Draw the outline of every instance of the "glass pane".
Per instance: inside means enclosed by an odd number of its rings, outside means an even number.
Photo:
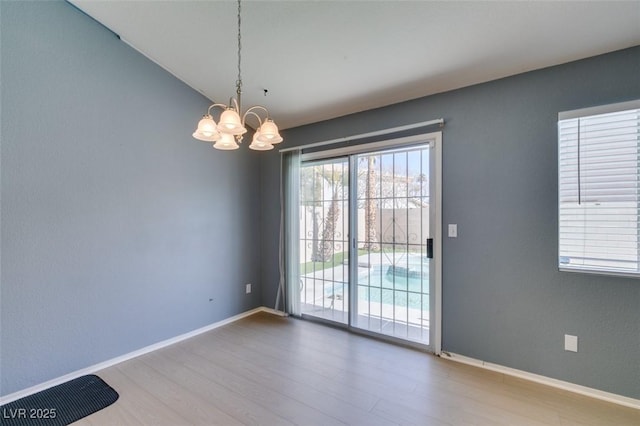
[[[325,161],[302,164],[301,169],[300,188],[300,304],[302,313],[344,323],[348,323],[348,246],[348,196],[348,163],[346,159]]]
[[[354,316],[354,325],[361,328],[423,343],[429,344],[429,261],[426,257],[426,241],[429,235],[429,146],[360,155],[356,157],[357,192],[357,240],[358,254],[357,311]]]

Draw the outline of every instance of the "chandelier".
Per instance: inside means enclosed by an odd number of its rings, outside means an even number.
[[[213,103],[199,122],[192,137],[205,142],[215,142],[212,147],[222,150],[233,150],[238,149],[245,133],[247,132],[246,123],[247,118],[252,117],[256,119],[258,123],[249,148],[255,150],[263,151],[273,149],[273,145],[283,141],[277,126],[270,117],[266,107],[258,105],[250,107],[243,113],[241,107],[242,82],[241,71],[241,1],[238,0],[237,25],[238,29],[237,42],[238,49],[237,56],[238,77],[236,83],[236,98],[231,98],[228,105],[217,103]],[[222,110],[217,125],[211,114],[213,108],[218,108]],[[260,114],[265,114],[262,118]]]

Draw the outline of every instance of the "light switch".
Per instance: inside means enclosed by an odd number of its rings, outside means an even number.
[[[565,351],[578,352],[578,336],[568,335],[565,334],[565,342],[564,347]]]
[[[457,224],[448,224],[448,237],[453,238],[457,238],[458,234],[457,228]]]

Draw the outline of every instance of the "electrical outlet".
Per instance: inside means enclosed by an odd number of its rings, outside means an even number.
[[[565,334],[564,339],[564,347],[565,351],[578,352],[578,338],[577,336],[569,335]]]
[[[245,286],[246,294],[250,294],[252,290],[252,285],[251,283],[247,283]]]
[[[457,238],[458,236],[457,224],[448,224],[448,237],[453,238]]]

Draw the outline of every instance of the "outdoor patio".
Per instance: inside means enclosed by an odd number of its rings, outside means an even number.
[[[361,254],[358,258],[358,291],[357,313],[353,326],[367,330],[429,344],[429,323],[428,262],[422,262],[419,255],[409,255],[405,252],[401,253],[376,253]],[[306,273],[300,277],[301,305],[302,313],[320,318],[348,324],[349,299],[348,288],[348,261],[335,266]]]

